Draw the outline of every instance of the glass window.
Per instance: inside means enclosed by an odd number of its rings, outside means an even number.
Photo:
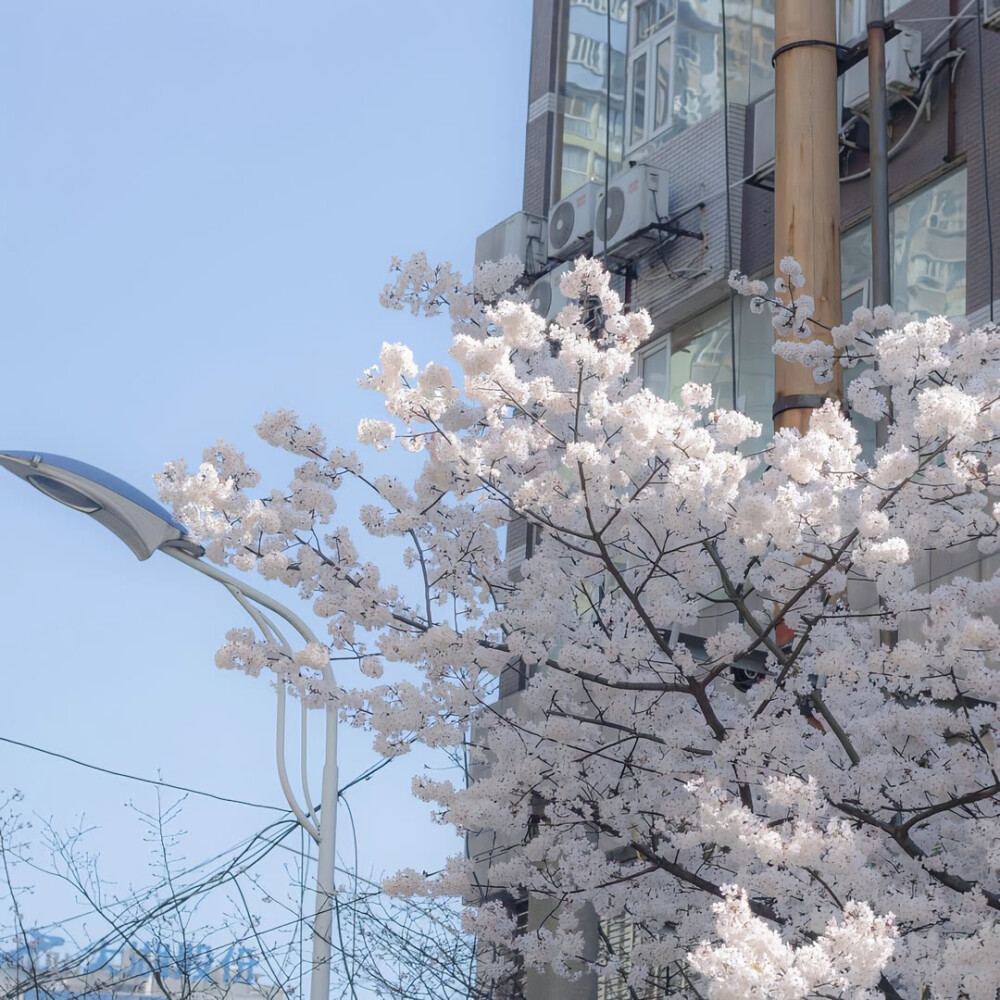
[[[841,283],[845,294],[870,280],[872,270],[871,225],[867,222],[844,233],[841,239]],[[845,321],[850,313],[844,312]]]
[[[670,399],[679,400],[682,387],[687,383],[710,384],[713,388],[713,401],[716,406],[728,408],[732,406],[733,367],[731,335],[728,304],[721,310],[713,310],[706,316],[676,329],[675,340],[684,344],[671,355],[670,386]]]
[[[653,125],[653,132],[658,132],[668,124],[670,113],[670,96],[671,40],[667,38],[658,44],[656,50],[656,64],[655,109]]]
[[[922,319],[932,315],[961,316],[965,313],[966,247],[967,212],[966,199],[966,173],[964,169],[948,175],[892,207],[890,217],[892,305],[897,312],[911,313]],[[870,220],[845,232],[841,240],[843,317],[848,322],[855,308],[880,304],[871,302],[872,245]],[[871,458],[875,450],[875,421],[854,413],[852,417],[865,458]],[[843,371],[845,396],[850,383],[867,367],[865,361]]]
[[[647,60],[647,53],[643,52],[632,61],[632,88],[630,145],[636,145],[644,141],[645,135],[646,105],[645,97],[647,80],[646,66]]]
[[[853,412],[850,419],[858,434],[858,441],[862,448],[862,456],[869,460],[874,456],[876,441],[876,421]],[[870,307],[870,284],[866,281],[862,286],[844,292],[842,300],[843,317],[845,322],[849,320],[855,309],[864,306]],[[848,399],[847,391],[850,383],[869,367],[870,362],[859,362],[854,368],[843,369],[843,386],[845,404]]]
[[[676,13],[674,0],[642,0],[636,4],[636,40],[640,42],[649,38],[667,23]]]
[[[670,339],[668,334],[665,338],[659,338],[650,349],[640,356],[640,374],[644,387],[649,388],[655,395],[665,398],[669,396]]]
[[[899,312],[911,313],[921,319],[932,315],[961,316],[965,311],[967,206],[966,191],[966,171],[962,169],[946,176],[892,207],[890,217],[892,305]],[[846,291],[855,289],[871,277],[871,227],[867,221],[843,234],[841,246],[842,268],[842,288]]]
[[[922,319],[932,315],[961,316],[965,313],[967,208],[966,203],[966,172],[961,170],[938,181],[895,207],[891,215],[893,307],[899,311],[912,313]]]
[[[772,436],[773,428],[772,409],[775,395],[773,342],[774,336],[770,312],[766,309],[761,313],[754,314],[750,308],[750,299],[741,296],[735,299],[736,337],[737,351],[736,408],[762,425],[761,439],[747,442],[743,449],[747,454],[761,451]],[[772,285],[772,275],[767,275],[766,280]]]
[[[562,199],[587,181],[604,179],[608,160],[612,165],[612,174],[621,162],[624,143],[626,56],[628,0],[569,0],[564,72],[560,92],[561,162],[557,165],[554,182],[556,199]],[[610,47],[608,43],[609,16],[611,33]]]
[[[646,0],[633,6],[629,74],[629,150],[658,137],[675,133],[699,121],[722,107],[722,0],[685,0],[681,3]]]
[[[668,334],[653,341],[639,352],[637,369],[647,387],[657,395],[680,402],[680,389],[688,382],[712,385],[715,406],[732,408],[734,387],[736,392],[735,408],[762,424],[762,437],[745,443],[744,450],[747,454],[759,452],[770,439],[772,432],[771,410],[774,399],[773,330],[769,313],[755,314],[750,311],[748,299],[738,297],[732,302],[723,302],[690,321],[676,326]],[[733,351],[735,341],[737,363],[735,387],[733,368]],[[732,320],[736,325],[734,338],[731,325]]]
[[[562,168],[563,182],[570,191],[575,190],[591,179],[590,174],[590,155],[586,149],[571,146],[563,148],[563,159]]]
[[[726,66],[729,101],[750,105],[774,90],[774,72],[771,62],[774,46],[774,12],[775,0],[744,0],[740,3],[728,3],[725,8],[726,24]]]

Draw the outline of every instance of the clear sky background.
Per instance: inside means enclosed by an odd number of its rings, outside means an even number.
[[[406,340],[424,362],[447,349],[448,326],[383,311],[377,301],[390,256],[420,249],[469,271],[476,235],[520,208],[530,29],[530,0],[435,0],[429,4],[286,0],[8,0],[0,6],[0,330],[4,347],[0,447],[55,452],[99,465],[153,494],[152,475],[173,457],[198,462],[202,448],[221,436],[244,446],[265,471],[267,485],[283,485],[295,462],[258,441],[251,428],[263,411],[285,405],[324,427],[331,442],[353,443],[360,415],[378,416],[378,398],[355,387],[383,340]],[[242,613],[222,589],[160,554],[143,564],[102,527],[3,474],[0,485],[4,532],[0,584],[4,653],[0,662],[0,735],[114,769],[253,801],[283,805],[273,762],[274,695],[267,682],[216,670],[212,654]],[[121,890],[151,880],[141,829],[126,804],[155,807],[151,789],[0,742],[0,789],[20,789],[35,826],[34,860],[46,864],[40,821],[65,829],[83,820],[108,881]],[[435,867],[458,843],[409,798],[410,775],[420,761],[402,759],[351,793],[363,873]],[[191,797],[184,807],[182,856],[199,861],[265,825],[275,814]],[[39,877],[26,909],[28,925],[59,921],[73,901]],[[373,762],[366,736],[344,733],[340,775],[345,781]],[[338,842],[348,859],[352,851],[345,822]],[[318,795],[319,758],[311,777]]]

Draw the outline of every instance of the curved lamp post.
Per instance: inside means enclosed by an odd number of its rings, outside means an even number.
[[[170,516],[168,511],[136,488],[105,471],[68,457],[25,451],[1,451],[0,465],[54,500],[92,517],[121,539],[141,561],[159,550],[223,585],[252,618],[267,640],[275,642],[290,659],[293,649],[263,609],[271,610],[308,643],[320,642],[300,617],[267,595],[201,560],[205,549],[188,537],[187,530]],[[325,753],[319,813],[314,809],[307,782],[306,736],[307,708],[302,704],[301,778],[305,805],[299,803],[288,779],[285,761],[286,686],[278,680],[276,766],[283,791],[294,816],[318,845],[315,916],[313,929],[310,1000],[329,1000],[337,797],[337,717],[335,704],[326,705]],[[333,686],[332,672],[328,663],[324,666],[324,679]]]

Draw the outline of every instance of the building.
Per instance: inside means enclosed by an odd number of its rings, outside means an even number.
[[[649,387],[671,397],[689,380],[713,384],[719,405],[737,407],[771,428],[774,382],[770,317],[755,314],[726,285],[730,269],[769,279],[773,271],[774,0],[534,0],[522,211],[483,240],[480,260],[508,253],[547,258],[526,275],[537,310],[552,318],[560,309],[557,276],[580,251],[603,255],[627,303],[650,311],[656,333],[637,355],[637,369]],[[899,29],[887,46],[891,157],[889,170],[892,306],[921,317],[942,313],[980,323],[1000,314],[1000,263],[994,226],[1000,229],[1000,105],[991,82],[1000,79],[1000,29],[1000,5],[934,0],[885,0],[886,13]],[[871,200],[868,180],[867,64],[863,61],[842,73],[840,142],[842,295],[845,314],[871,302]],[[532,974],[522,983],[526,997],[615,997],[627,995],[620,984],[589,975],[570,983]],[[933,585],[955,574],[992,573],[970,549],[935,554],[918,571]],[[866,0],[837,1],[839,38],[844,47],[865,34]],[[627,953],[633,931],[624,924],[600,926],[588,930],[593,955],[614,938]],[[522,523],[507,532],[511,571],[531,553],[532,539]],[[514,663],[501,680],[501,699],[516,698],[525,668]],[[470,839],[470,854],[488,866],[489,851],[515,845],[490,845],[487,833]],[[527,927],[544,917],[531,900],[512,900]],[[874,448],[874,425],[858,422],[864,446]],[[651,987],[649,997],[673,992],[666,980]],[[705,635],[719,624],[706,618]]]
[[[136,997],[173,1000],[286,1000],[288,992],[260,975],[262,963],[254,950],[240,943],[214,948],[206,943],[152,941],[114,946],[105,941],[83,949],[66,951],[67,938],[31,930],[8,951],[0,950],[0,995],[15,1000],[119,1000]]]

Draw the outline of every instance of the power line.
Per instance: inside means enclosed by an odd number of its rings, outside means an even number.
[[[227,861],[220,867],[210,871],[199,880],[191,883],[179,892],[174,892],[165,900],[158,901],[152,910],[140,914],[136,922],[140,926],[153,918],[163,906],[188,901],[195,896],[209,891],[233,877],[233,872],[238,868],[240,873],[250,871],[277,847],[283,847],[282,841],[297,829],[302,829],[296,818],[276,820],[232,846],[175,875],[174,881],[193,875],[227,856]],[[123,898],[114,901],[120,907],[141,905],[169,886],[169,879]],[[343,796],[352,786],[369,779],[397,758],[389,757],[378,761],[338,789],[338,796]],[[47,930],[65,925],[91,915],[92,909],[62,919],[35,926],[36,930]],[[81,764],[72,758],[0,736],[0,740]],[[20,861],[41,874],[48,875],[54,874],[21,856]],[[307,861],[316,861],[308,852],[290,850]],[[120,773],[101,768],[97,769],[115,775]],[[377,883],[360,878],[380,890]],[[351,874],[341,868],[341,874]],[[273,831],[277,831],[276,835],[266,836]],[[263,808],[274,809],[278,807],[268,806]]]
[[[218,801],[286,813],[291,812],[288,808],[258,803],[217,794],[160,780],[152,779],[114,770],[80,760],[64,754],[6,737],[0,736],[0,741],[9,744],[62,760],[98,772],[142,783],[163,787],[182,792],[210,798]]]

